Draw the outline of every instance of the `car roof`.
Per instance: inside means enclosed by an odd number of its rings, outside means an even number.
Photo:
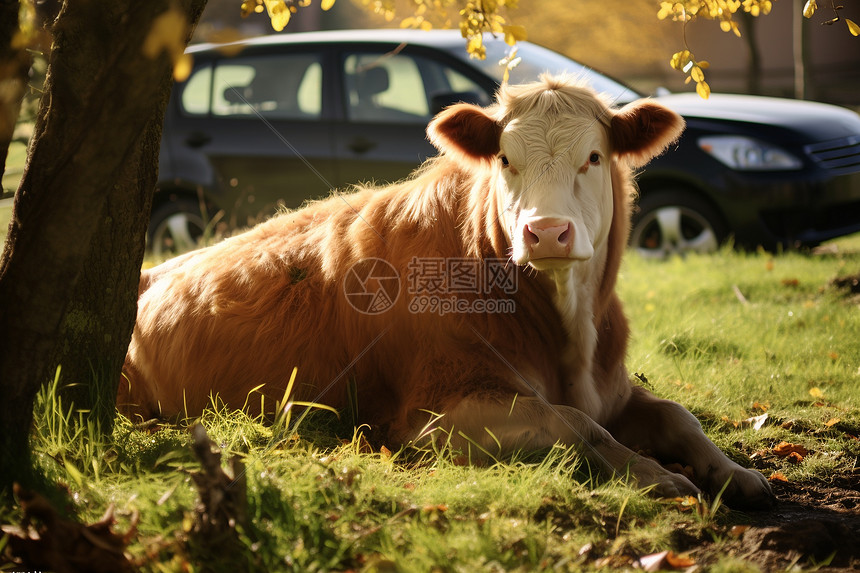
[[[365,43],[407,43],[426,46],[447,48],[462,45],[464,49],[466,41],[458,30],[446,29],[424,31],[411,29],[355,29],[351,30],[343,30],[285,33],[262,36],[226,43],[208,43],[196,44],[189,47],[188,52],[192,53],[224,48],[226,46],[259,46],[286,45],[300,43],[323,43],[342,42]],[[485,41],[492,41],[492,37],[485,37]]]

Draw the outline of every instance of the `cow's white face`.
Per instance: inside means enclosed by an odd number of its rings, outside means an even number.
[[[509,242],[513,262],[527,264],[538,270],[571,268],[581,262],[591,260],[607,240],[611,230],[615,200],[612,179],[615,161],[633,167],[642,166],[679,137],[685,123],[678,115],[659,104],[646,100],[632,103],[620,110],[611,109],[605,100],[573,78],[544,76],[540,81],[529,84],[503,86],[497,96],[498,103],[486,109],[469,104],[456,104],[441,112],[428,127],[429,138],[440,150],[470,165],[490,166],[493,171],[492,192],[496,194],[499,221]]]
[[[561,268],[590,259],[608,236],[612,218],[613,202],[608,134],[606,127],[594,118],[574,117],[552,122],[540,117],[525,117],[513,120],[502,130],[496,164],[499,174],[496,192],[500,194],[500,218],[512,249],[512,260],[519,265],[528,264],[538,270]]]

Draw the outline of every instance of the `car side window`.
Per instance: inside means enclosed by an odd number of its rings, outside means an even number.
[[[188,115],[208,115],[211,101],[211,92],[212,66],[209,64],[196,68],[186,82],[181,95],[181,104],[183,112]]]
[[[315,53],[304,53],[254,57],[239,57],[222,60],[214,65],[207,65],[195,71],[187,82],[181,100],[183,111],[191,115],[211,114],[217,116],[247,117],[258,116],[271,119],[318,119],[322,114],[322,55]]]
[[[490,103],[490,96],[476,83],[458,71],[438,61],[418,55],[383,53],[351,53],[343,59],[343,70],[345,81],[345,101],[347,117],[352,122],[426,123],[443,107],[457,101],[468,101],[485,105]],[[445,103],[440,108],[439,101]]]

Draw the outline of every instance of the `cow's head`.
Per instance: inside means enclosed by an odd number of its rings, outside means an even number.
[[[568,267],[576,262],[589,260],[607,239],[613,216],[613,194],[611,170],[613,162],[621,162],[633,167],[642,166],[680,136],[684,123],[678,115],[658,104],[645,100],[631,104],[620,110],[611,109],[606,100],[571,77],[545,77],[536,83],[501,87],[494,106],[483,108],[468,104],[457,104],[441,112],[428,127],[429,138],[439,149],[464,161],[489,163],[494,172],[494,192],[499,194],[499,217],[512,249],[512,260],[518,264],[528,264],[538,270]]]

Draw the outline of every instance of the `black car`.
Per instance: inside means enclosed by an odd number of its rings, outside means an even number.
[[[402,178],[435,151],[425,137],[425,126],[435,113],[457,101],[489,104],[508,67],[511,83],[535,80],[542,71],[579,74],[619,106],[642,97],[630,88],[550,50],[528,42],[518,42],[515,55],[504,41],[486,36],[487,59],[469,59],[458,31],[358,30],[268,36],[227,45],[193,46],[194,69],[186,81],[176,84],[165,118],[158,185],[148,239],[154,253],[192,248],[200,236],[221,227],[232,228],[251,225],[280,207],[293,208],[359,181],[389,182]],[[640,199],[630,243],[645,255],[665,256],[669,252],[689,250],[710,251],[731,236],[737,245],[767,247],[811,245],[860,230],[860,116],[844,108],[801,101],[713,94],[708,101],[684,93],[655,98],[685,116],[687,128],[677,146],[652,162],[639,176]]]

